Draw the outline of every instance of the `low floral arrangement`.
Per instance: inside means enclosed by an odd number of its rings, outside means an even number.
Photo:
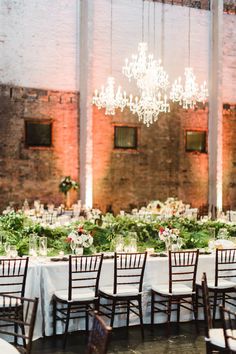
[[[80,247],[89,248],[93,243],[93,236],[81,226],[78,226],[78,228],[70,232],[67,238],[68,243],[73,241],[76,245]]]
[[[168,239],[173,242],[177,241],[177,240],[179,237],[179,230],[175,228],[161,227],[159,230],[159,236],[160,240],[165,242]]]

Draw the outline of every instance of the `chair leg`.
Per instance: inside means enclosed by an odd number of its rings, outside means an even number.
[[[213,307],[213,322],[215,322],[216,316],[217,302],[217,292],[214,292],[214,296]]]
[[[64,338],[63,345],[63,349],[65,349],[67,340],[68,330],[69,326],[70,314],[71,307],[72,306],[68,305],[67,310],[66,320],[65,327]]]
[[[154,310],[155,312],[154,304],[155,298],[155,294],[152,290],[151,295],[151,324],[153,327],[154,323],[154,317],[155,313]]]
[[[138,298],[139,315],[140,319],[140,323],[141,329],[142,339],[144,339],[144,330],[143,321],[142,306],[142,301],[141,294]]]
[[[177,322],[179,325],[180,319],[180,301],[182,300],[178,300],[177,305]]]
[[[112,302],[112,311],[111,315],[110,326],[113,327],[115,314],[116,304],[116,299],[113,299]]]
[[[55,299],[53,299],[53,334],[55,337],[56,333],[56,318],[57,308],[56,306],[57,304]]]
[[[89,330],[89,310],[88,305],[86,305],[85,312],[85,317],[86,331],[87,333]]]
[[[212,351],[210,343],[207,341],[206,342],[206,354],[212,354]]]
[[[198,310],[197,295],[195,294],[196,295],[192,295],[192,304],[194,317],[195,323],[195,325],[197,333],[199,333],[198,318]]]
[[[170,333],[170,329],[171,313],[172,301],[171,297],[169,297],[167,305],[167,332],[169,336]]]
[[[196,286],[196,293],[195,300],[196,310],[195,319],[199,320],[198,319],[198,309],[200,305],[199,302],[199,286]]]
[[[127,318],[126,323],[127,329],[129,327],[129,323],[130,309],[130,302],[128,299],[127,304]]]

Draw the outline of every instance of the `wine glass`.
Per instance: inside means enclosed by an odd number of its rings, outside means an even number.
[[[5,242],[4,247],[5,252],[8,257],[9,255],[10,250],[10,246],[9,242]]]
[[[71,240],[70,245],[72,251],[72,255],[76,254],[75,253],[76,246],[76,242],[73,240]]]

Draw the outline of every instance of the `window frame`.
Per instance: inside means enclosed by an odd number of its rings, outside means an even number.
[[[52,119],[28,118],[24,120],[24,140],[25,148],[30,149],[52,149],[53,147],[53,121]],[[27,124],[49,125],[50,125],[51,140],[51,144],[49,145],[29,145],[27,139]]]
[[[139,132],[138,126],[126,124],[114,124],[113,141],[113,147],[116,152],[117,150],[124,151],[130,151],[134,152],[138,151]],[[116,134],[117,128],[133,128],[135,131],[135,146],[132,147],[128,146],[126,147],[116,146]]]
[[[208,131],[204,129],[186,129],[185,132],[185,152],[188,153],[203,154],[207,154],[208,152],[208,146],[207,142],[208,136]],[[205,143],[204,150],[190,149],[187,148],[187,135],[189,132],[196,133],[204,133],[205,137]]]

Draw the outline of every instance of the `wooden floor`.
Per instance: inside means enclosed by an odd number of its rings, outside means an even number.
[[[203,323],[200,323],[200,331],[197,335],[194,323],[182,323],[179,330],[179,332],[173,323],[172,327],[171,336],[166,337],[165,325],[156,325],[153,332],[150,326],[145,326],[145,338],[143,342],[139,327],[130,327],[128,331],[124,328],[114,329],[109,346],[109,350],[108,353],[126,354],[130,353],[137,354],[152,354],[156,353],[165,354],[205,354],[205,348]],[[84,332],[75,332],[69,335],[66,350],[62,350],[62,336],[48,337],[38,340],[33,343],[33,349],[32,354],[81,354],[85,352],[87,337]]]

